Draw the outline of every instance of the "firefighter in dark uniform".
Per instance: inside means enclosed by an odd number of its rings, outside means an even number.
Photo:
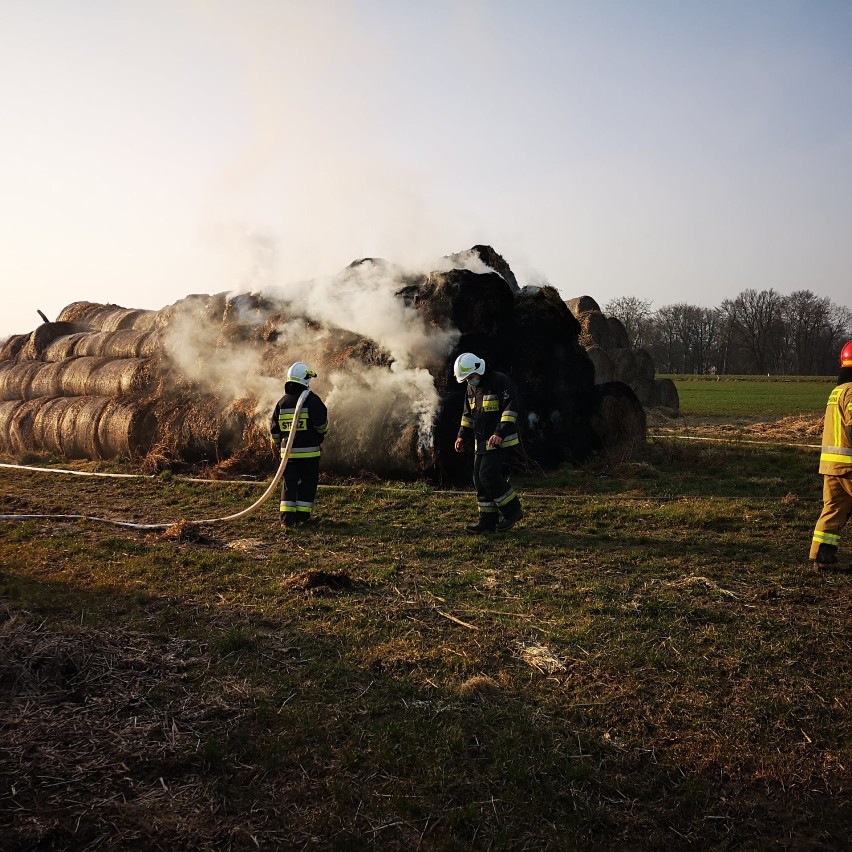
[[[309,391],[300,411],[289,459],[283,475],[280,509],[282,523],[289,527],[296,524],[311,523],[312,511],[318,487],[321,445],[329,429],[327,408],[315,393]],[[284,396],[277,402],[271,417],[270,428],[272,438],[278,450],[278,458],[282,456],[291,431],[298,399],[317,375],[305,363],[297,362],[288,367]]]
[[[840,371],[836,386],[830,394],[825,415],[819,471],[823,476],[823,507],[814,532],[809,557],[816,567],[836,566],[839,560],[837,554],[841,532],[852,514],[852,341],[848,341],[840,352]]]
[[[460,429],[455,444],[455,450],[460,453],[473,441],[475,455],[473,473],[473,482],[476,489],[479,517],[478,522],[467,525],[467,530],[475,534],[509,530],[523,515],[519,499],[507,477],[507,469],[511,448],[519,445],[517,391],[511,379],[502,373],[486,369],[485,361],[471,353],[463,353],[455,360],[454,373],[458,382],[467,384]]]

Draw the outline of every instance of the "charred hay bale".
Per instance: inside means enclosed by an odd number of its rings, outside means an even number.
[[[452,262],[457,262],[465,269],[465,264],[469,263],[469,258],[476,258],[499,275],[507,282],[513,293],[517,293],[520,289],[515,276],[506,260],[492,247],[487,245],[475,245],[470,250],[449,255],[448,259]]]
[[[655,365],[652,357],[648,351],[642,348],[633,349],[634,357],[634,368],[636,377],[644,379],[649,381],[654,379],[655,371]]]
[[[654,380],[641,376],[634,378],[630,385],[639,400],[645,408],[656,407],[659,403],[657,386]]]
[[[29,339],[30,334],[19,334],[12,335],[5,340],[0,347],[0,362],[16,358]]]
[[[601,309],[597,302],[591,297],[587,295],[573,298],[566,301],[566,305],[575,317],[579,317],[579,313],[594,312],[601,313]]]
[[[83,396],[87,394],[90,378],[93,372],[105,362],[102,358],[91,356],[82,356],[68,359],[65,369],[61,372],[62,390],[62,396]]]
[[[14,441],[12,427],[13,419],[18,411],[25,402],[22,400],[8,400],[6,401],[0,401],[0,454],[7,456],[13,456],[19,454]]]
[[[611,331],[606,317],[598,311],[586,311],[576,315],[581,329],[579,339],[580,344],[587,348],[596,345],[607,351],[614,349]]]
[[[149,358],[119,358],[99,361],[90,373],[86,383],[86,394],[91,396],[114,397],[142,394],[147,390],[153,379]]]
[[[159,312],[161,317],[161,327],[165,327],[179,319],[189,319],[194,322],[208,326],[218,326],[222,321],[228,299],[228,293],[221,292],[216,294],[191,294],[164,308]]]
[[[514,302],[512,291],[506,280],[496,273],[475,273],[465,269],[456,269],[446,272],[432,272],[426,277],[401,289],[398,293],[406,303],[422,313],[427,324],[443,328],[451,325],[463,334],[474,333],[498,336],[511,326]]]
[[[625,327],[621,321],[616,317],[610,315],[607,319],[607,323],[609,327],[613,348],[630,348],[632,345]]]
[[[225,300],[217,342],[217,348],[227,347],[237,342],[262,340],[268,317],[275,307],[274,303],[268,298],[255,293],[242,293]]]
[[[57,362],[74,356],[78,354],[77,347],[80,341],[90,336],[92,331],[83,331],[59,337],[46,346],[42,353],[42,361]]]
[[[552,467],[568,459],[583,457],[591,452],[588,422],[590,415],[590,393],[594,385],[594,367],[585,350],[578,342],[581,326],[553,287],[523,288],[516,298],[514,336],[508,339],[508,351],[511,358],[511,375],[519,389],[521,432],[528,455],[541,466]]]
[[[594,380],[595,384],[602,384],[612,381],[614,377],[614,369],[612,360],[607,352],[599,346],[596,345],[586,348],[586,352],[594,367]]]
[[[671,379],[665,378],[659,378],[654,381],[657,386],[657,391],[658,405],[675,411],[679,411],[679,396],[676,385]]]
[[[97,424],[97,442],[99,457],[103,459],[110,459],[120,457],[133,457],[147,453],[152,445],[157,429],[156,416],[148,406],[127,401],[107,400],[107,404],[102,412]]]
[[[71,322],[53,322],[42,324],[31,333],[29,339],[20,351],[18,357],[22,360],[41,360],[43,352],[52,342],[58,338],[86,330],[84,326]]]
[[[629,348],[620,348],[612,350],[609,354],[613,364],[614,376],[614,381],[622,382],[626,384],[631,384],[638,375],[634,351]]]
[[[591,426],[599,442],[600,450],[608,459],[620,461],[630,458],[644,446],[646,439],[646,417],[642,405],[630,387],[621,382],[611,382],[596,386],[596,406],[591,421]]]
[[[33,438],[35,445],[41,449],[59,456],[63,456],[62,423],[65,412],[80,401],[81,397],[55,397],[46,399],[36,412],[32,423]]]
[[[4,362],[0,368],[0,400],[28,399],[32,396],[31,389],[32,380],[43,365],[37,361],[22,361],[18,362]]]

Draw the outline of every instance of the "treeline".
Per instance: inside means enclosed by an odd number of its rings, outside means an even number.
[[[746,289],[735,298],[725,300],[717,308],[706,308],[685,303],[672,304],[653,310],[651,302],[635,297],[624,297],[612,300],[603,308],[607,315],[616,317],[624,324],[633,346],[643,348],[651,353],[658,373],[704,374],[708,373],[731,374],[831,375],[837,373],[839,349],[852,337],[852,311],[805,289],[785,296],[773,290]]]

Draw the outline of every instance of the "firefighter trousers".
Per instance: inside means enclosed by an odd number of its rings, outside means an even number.
[[[506,518],[517,518],[521,510],[519,498],[508,480],[507,472],[509,455],[507,450],[496,449],[475,455],[473,471],[473,483],[476,491],[480,521],[483,525],[496,527],[501,511]]]
[[[825,544],[835,548],[839,546],[841,532],[852,514],[852,476],[834,476],[825,474],[823,478],[823,506],[822,511],[817,521],[810,550],[810,559],[815,560],[820,544]]]
[[[320,457],[303,458],[291,458],[288,462],[283,474],[280,508],[281,520],[288,526],[311,519],[310,518],[318,487]]]

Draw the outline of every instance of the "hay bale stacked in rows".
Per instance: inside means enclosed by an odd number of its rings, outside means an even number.
[[[138,455],[148,449],[156,425],[145,399],[158,379],[158,368],[153,364],[160,351],[157,312],[77,301],[63,310],[55,323],[46,321],[29,334],[13,336],[0,348],[0,452],[11,456],[26,453],[49,453],[69,459],[102,459]]]
[[[629,385],[644,407],[664,407],[676,411],[680,408],[677,390],[672,380],[655,378],[655,366],[651,355],[645,349],[632,347],[625,327],[617,317],[605,316],[595,301],[587,295],[567,300],[567,305],[579,322],[581,329],[579,341],[586,350],[595,368],[595,383],[601,385],[616,381]]]
[[[269,390],[280,392],[282,375],[291,361],[306,357],[328,376],[342,374],[351,389],[364,384],[359,403],[336,401],[341,424],[331,432],[324,457],[327,469],[345,472],[370,471],[384,475],[438,475],[454,481],[468,481],[470,461],[452,450],[462,405],[462,389],[452,377],[452,363],[461,351],[476,351],[495,369],[511,374],[520,389],[520,429],[528,457],[547,468],[567,460],[581,462],[610,445],[645,442],[641,405],[631,391],[618,383],[595,385],[596,361],[580,343],[584,328],[553,287],[519,289],[508,265],[491,247],[479,246],[458,256],[461,267],[407,275],[385,261],[370,261],[372,274],[391,276],[397,298],[420,314],[426,329],[459,333],[453,352],[417,355],[423,362],[410,365],[439,403],[431,432],[394,375],[390,355],[379,343],[338,327],[319,326],[315,318],[301,316],[288,300],[250,294],[194,294],[157,312],[84,302],[71,303],[57,320],[3,346],[8,356],[0,365],[0,451],[10,455],[40,450],[69,458],[144,457],[148,470],[180,464],[223,465],[236,458],[274,466],[266,424]],[[252,385],[217,382],[216,365],[243,364]],[[589,328],[616,335],[609,323],[588,319]],[[581,314],[592,316],[597,306],[584,296]],[[365,263],[357,260],[342,276]],[[295,344],[281,338],[296,333]]]

